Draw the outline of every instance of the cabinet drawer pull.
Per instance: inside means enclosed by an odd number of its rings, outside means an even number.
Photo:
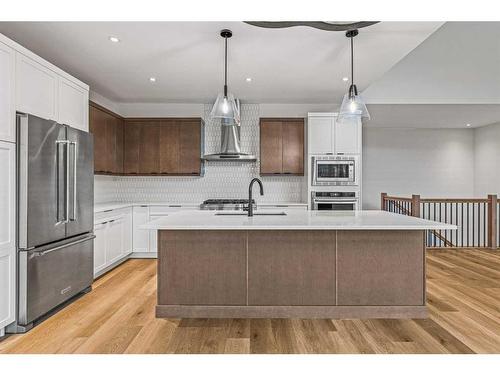
[[[114,209],[110,209],[102,211],[105,213],[108,212],[112,212],[113,210]]]
[[[183,206],[181,205],[170,205],[167,207],[176,208],[180,208]]]

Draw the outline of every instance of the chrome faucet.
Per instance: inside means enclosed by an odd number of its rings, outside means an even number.
[[[253,184],[257,181],[260,187],[260,195],[263,196],[264,194],[263,185],[260,179],[256,178],[253,178],[250,183],[249,186],[249,196],[248,213],[248,217],[253,217],[253,205],[252,200],[253,202],[252,196],[252,192]]]

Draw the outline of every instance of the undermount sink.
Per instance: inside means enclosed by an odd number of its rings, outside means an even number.
[[[253,215],[256,216],[287,216],[286,212],[254,212]],[[215,215],[218,216],[248,216],[248,213],[244,212],[225,212],[221,211],[223,212],[216,212]]]

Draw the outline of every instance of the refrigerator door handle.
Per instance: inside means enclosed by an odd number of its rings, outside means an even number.
[[[61,145],[65,146],[66,166],[66,172],[65,195],[65,214],[61,221],[59,218],[59,213],[60,209],[59,204],[59,196],[60,192],[57,188],[57,194],[56,201],[57,199],[56,208],[57,216],[56,221],[56,225],[63,224],[68,222],[69,208],[69,154],[68,149],[69,141],[65,140],[57,140],[56,143],[57,150],[56,154],[57,160],[57,164],[59,167],[60,157],[59,146]],[[57,186],[59,186],[59,179],[60,173],[58,170],[57,177]]]
[[[63,249],[73,245],[91,240],[95,238],[96,237],[95,235],[91,235],[79,240],[55,247],[44,251],[34,252],[33,255],[35,257],[43,256],[49,253]]]
[[[73,194],[72,211],[72,215],[69,220],[72,221],[76,221],[77,219],[77,167],[78,147],[78,143],[76,142],[69,142],[69,146],[73,146]]]

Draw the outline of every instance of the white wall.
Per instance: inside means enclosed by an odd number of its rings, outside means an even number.
[[[489,194],[495,194],[500,195],[500,123],[474,129],[475,131],[475,179],[474,192],[476,197],[484,197]]]
[[[369,123],[363,127],[363,209],[380,209],[380,192],[403,196],[409,196],[413,194],[419,194],[424,197],[472,197],[474,193],[474,129],[396,129],[370,128]]]

